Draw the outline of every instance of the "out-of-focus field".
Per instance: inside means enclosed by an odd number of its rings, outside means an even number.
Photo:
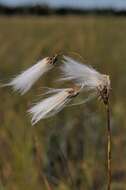
[[[53,85],[52,80],[57,78],[57,72],[51,72],[40,80],[26,95],[21,97],[10,89],[4,88],[0,88],[0,190],[49,190],[48,184],[51,184],[52,189],[61,190],[73,189],[69,172],[71,173],[75,189],[86,190],[104,190],[107,184],[106,161],[106,145],[107,141],[106,126],[106,117],[104,105],[100,101],[96,100],[81,106],[67,108],[54,117],[40,122],[36,127],[31,127],[30,119],[26,111],[33,102],[41,99],[42,86],[57,86],[55,81]],[[0,81],[5,82],[23,70],[34,64],[38,60],[43,57],[54,53],[63,51],[72,54],[71,52],[76,52],[83,56],[85,63],[89,63],[103,73],[109,74],[112,80],[111,103],[112,149],[112,182],[113,190],[126,190],[126,17],[120,17],[89,16],[81,17],[69,16],[67,17],[0,17]],[[64,161],[61,149],[68,161]],[[74,54],[74,57],[79,58],[79,56]]]

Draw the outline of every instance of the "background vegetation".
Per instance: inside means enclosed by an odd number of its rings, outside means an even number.
[[[107,141],[106,126],[106,115],[104,105],[97,100],[94,100],[86,105],[82,105],[77,107],[71,107],[64,110],[55,117],[42,121],[35,127],[31,127],[30,119],[27,115],[26,111],[33,102],[41,99],[42,86],[52,86],[52,79],[57,77],[57,72],[50,72],[35,85],[32,90],[22,97],[14,93],[9,88],[1,88],[0,91],[0,190],[47,190],[51,189],[62,190],[74,189],[83,190],[104,190],[107,182],[106,174],[106,145]],[[113,141],[112,142],[113,151],[112,155],[113,159],[112,168],[113,190],[126,190],[126,108],[126,92],[125,88],[126,82],[126,17],[102,16],[95,16],[39,17],[14,17],[0,16],[0,79],[3,83],[21,71],[34,64],[38,60],[43,57],[60,51],[67,52],[76,52],[83,56],[85,63],[89,63],[103,73],[108,73],[111,77],[112,82],[111,101],[112,117],[111,121]],[[80,59],[79,56],[74,54],[74,57]]]

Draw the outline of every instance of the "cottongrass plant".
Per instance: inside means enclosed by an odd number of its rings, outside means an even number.
[[[97,71],[91,67],[88,66],[84,64],[82,64],[70,58],[71,57],[64,56],[63,66],[62,64],[61,67],[61,68],[63,76],[60,80],[63,81],[61,80],[67,81],[72,80],[75,84],[80,85],[82,86],[83,90],[94,91],[96,92],[97,97],[101,99],[103,102],[106,108],[107,116],[107,140],[108,138],[107,145],[107,165],[108,177],[108,181],[107,190],[111,190],[111,137],[110,118],[110,105],[109,101],[110,87],[110,79],[108,75],[102,74],[101,74]]]
[[[90,97],[96,97],[100,98],[103,102],[106,108],[107,114],[107,136],[108,140],[107,147],[107,157],[108,177],[108,181],[107,190],[111,190],[111,140],[110,117],[110,108],[109,104],[110,84],[110,80],[108,75],[102,74],[100,73],[90,66],[81,63],[67,56],[62,56],[61,60],[58,59],[58,54],[51,57],[47,57],[40,61],[35,65],[23,72],[15,78],[8,83],[2,86],[12,86],[15,91],[19,91],[22,95],[26,93],[42,75],[51,69],[56,65],[58,65],[61,72],[61,77],[57,80],[60,82],[72,82],[73,86],[69,88],[51,89],[45,94],[49,96],[32,106],[28,111],[32,118],[31,122],[33,126],[41,120],[55,115],[64,108],[77,96],[82,92],[89,92],[89,98],[86,100],[90,100]],[[87,102],[83,100],[80,104]],[[57,64],[60,60],[61,64]],[[77,103],[72,105],[78,105]]]

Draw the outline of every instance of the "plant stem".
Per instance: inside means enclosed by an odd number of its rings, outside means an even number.
[[[69,178],[71,182],[71,186],[73,190],[74,188],[74,181],[69,167],[67,158],[65,156],[60,146],[59,147],[60,152],[62,159],[63,163],[69,177]],[[65,167],[65,166],[66,166],[67,167]]]
[[[53,190],[50,184],[49,183],[47,178],[44,174],[42,170],[42,157],[41,156],[42,154],[40,145],[39,145],[37,137],[34,135],[33,138],[35,146],[36,156],[36,161],[37,165],[40,178],[41,181],[43,181],[45,186],[47,190]]]
[[[107,167],[108,177],[108,181],[107,190],[111,190],[111,171],[112,173],[111,168],[111,134],[110,119],[110,107],[109,100],[106,106],[107,112]]]

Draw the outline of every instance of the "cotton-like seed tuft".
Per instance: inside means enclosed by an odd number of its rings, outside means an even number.
[[[43,59],[36,64],[26,70],[17,76],[8,83],[2,86],[12,86],[14,91],[18,91],[19,92],[23,95],[24,94],[29,90],[31,89],[31,88],[40,77],[45,73],[54,67],[54,64],[53,64],[55,61],[56,57],[47,57]]]
[[[28,112],[32,117],[32,125],[36,124],[39,120],[44,119],[50,117],[54,115],[64,108],[66,105],[67,104],[71,101],[72,98],[76,96],[79,92],[74,90],[73,88],[67,88],[65,89],[61,89],[59,90],[58,88],[58,93],[55,94],[45,99],[38,103],[34,106],[29,109]]]

